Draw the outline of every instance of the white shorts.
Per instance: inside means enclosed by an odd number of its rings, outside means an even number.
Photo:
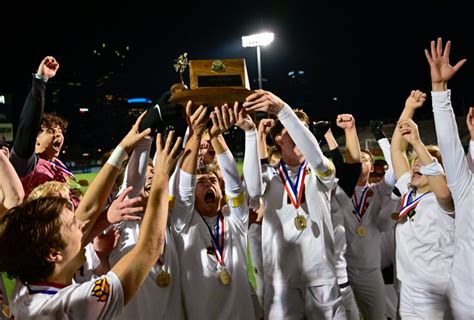
[[[277,286],[266,284],[264,295],[264,311],[265,319],[342,319],[346,319],[345,310],[342,302],[342,298],[338,286],[335,284],[331,286],[317,286],[305,288],[292,288]]]
[[[446,295],[441,293],[430,292],[427,290],[414,287],[402,282],[400,292],[400,302],[399,313],[402,319],[418,319],[443,320],[446,312],[448,309],[448,303]]]

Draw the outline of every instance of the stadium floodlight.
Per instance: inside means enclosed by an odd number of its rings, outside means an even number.
[[[258,74],[258,78],[259,88],[262,89],[262,84],[261,61],[261,54],[260,47],[268,45],[274,40],[274,33],[268,32],[264,32],[266,33],[262,33],[245,36],[242,36],[242,47],[257,47],[257,58]]]

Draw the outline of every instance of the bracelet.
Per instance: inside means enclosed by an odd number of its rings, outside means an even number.
[[[37,73],[35,73],[34,76],[36,78],[44,81],[45,83],[48,82],[48,78]]]
[[[128,155],[126,151],[120,146],[117,146],[107,161],[107,163],[114,167],[118,169],[120,169],[123,162],[126,158]]]

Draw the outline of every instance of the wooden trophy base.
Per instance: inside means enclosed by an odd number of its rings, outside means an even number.
[[[169,100],[170,103],[180,104],[185,107],[188,101],[192,101],[194,109],[201,105],[212,106],[221,106],[226,103],[231,107],[233,106],[234,102],[238,102],[242,104],[248,96],[254,92],[254,91],[244,88],[216,87],[211,88],[200,88],[180,91],[173,93]]]

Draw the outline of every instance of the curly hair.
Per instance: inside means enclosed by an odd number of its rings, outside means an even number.
[[[0,271],[5,272],[11,277],[17,278],[24,284],[30,284],[35,282],[44,281],[53,273],[56,263],[46,260],[52,249],[62,250],[67,246],[60,232],[62,224],[61,215],[64,209],[69,203],[67,199],[55,197],[44,197],[26,202],[21,205],[11,209],[0,219]]]
[[[55,114],[45,113],[44,113],[40,121],[40,133],[44,129],[49,129],[57,127],[59,127],[63,133],[63,135],[66,131],[68,126],[68,122],[63,118]]]

